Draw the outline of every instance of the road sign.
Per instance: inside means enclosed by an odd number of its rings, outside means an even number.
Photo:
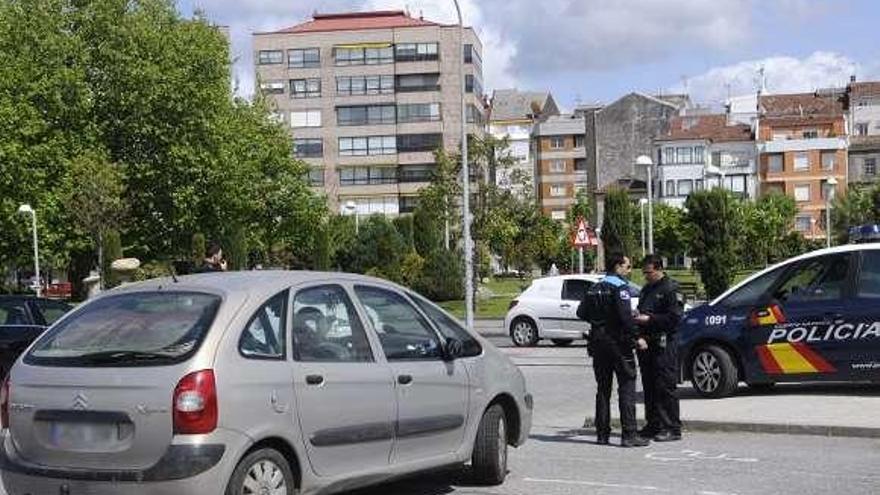
[[[598,245],[594,231],[590,228],[584,218],[578,216],[575,229],[572,236],[572,246],[581,248]]]

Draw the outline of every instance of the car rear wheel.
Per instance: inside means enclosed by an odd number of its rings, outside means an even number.
[[[272,448],[264,448],[252,452],[239,462],[231,478],[225,495],[292,495],[296,492],[293,475],[289,464],[282,454]]]
[[[737,368],[730,353],[721,347],[714,345],[708,345],[698,349],[691,362],[691,380],[696,391],[703,397],[712,398],[726,397],[732,395],[737,388],[738,380]]]
[[[537,327],[531,319],[524,317],[519,317],[513,321],[510,332],[513,343],[519,347],[531,347],[536,345],[539,339]]]
[[[474,481],[480,484],[491,485],[497,485],[503,482],[507,473],[507,430],[506,420],[503,409],[500,405],[496,404],[486,410],[481,420],[475,442],[472,457],[472,468]]]
[[[561,347],[565,347],[571,345],[573,341],[572,339],[551,339],[552,343],[557,346]]]

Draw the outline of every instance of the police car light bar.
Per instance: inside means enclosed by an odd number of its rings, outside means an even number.
[[[866,224],[864,225],[856,226],[849,228],[849,239],[851,243],[861,243],[876,242],[880,241],[880,225],[876,224]]]

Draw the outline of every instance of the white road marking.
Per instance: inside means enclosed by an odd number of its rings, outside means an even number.
[[[654,491],[671,491],[653,486],[641,485],[620,484],[578,480],[550,479],[524,478],[523,481],[535,483],[560,484],[601,487],[606,488],[617,488],[633,490]]]
[[[652,452],[645,455],[646,459],[664,462],[689,461],[701,460],[708,461],[725,461],[745,463],[755,463],[760,461],[756,458],[745,458],[733,457],[726,453],[712,455],[699,451],[686,449],[679,452]]]

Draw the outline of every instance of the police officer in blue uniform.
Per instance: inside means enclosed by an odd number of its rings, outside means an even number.
[[[645,347],[645,341],[637,338],[631,303],[631,295],[628,283],[625,278],[631,269],[630,260],[622,255],[610,254],[606,263],[607,273],[603,279],[589,289],[578,309],[578,316],[592,324],[588,339],[588,353],[592,356],[597,388],[595,411],[595,424],[597,432],[597,444],[608,445],[610,435],[610,400],[613,378],[617,377],[620,415],[622,430],[621,447],[641,447],[649,445],[649,441],[640,437],[637,432],[635,393],[636,366],[634,352],[636,346]]]
[[[679,402],[676,392],[678,377],[677,346],[675,342],[675,330],[683,314],[683,299],[677,283],[665,274],[662,259],[659,255],[647,255],[642,264],[642,269],[646,282],[641,291],[638,308],[638,314],[635,319],[648,344],[647,349],[638,351],[638,358],[642,381],[647,424],[639,433],[643,436],[659,442],[681,440],[681,423],[679,409]]]

